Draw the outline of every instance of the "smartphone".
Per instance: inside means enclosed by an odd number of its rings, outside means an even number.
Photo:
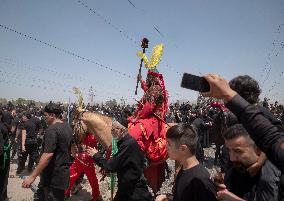
[[[206,79],[202,77],[186,73],[184,73],[182,78],[181,87],[197,91],[202,92],[209,92],[210,90],[210,86]]]

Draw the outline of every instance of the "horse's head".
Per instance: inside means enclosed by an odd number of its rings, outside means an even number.
[[[106,148],[110,147],[112,140],[111,127],[112,129],[112,120],[110,117],[102,115],[97,113],[91,112],[84,112],[79,120],[79,125],[81,125],[81,129],[79,129],[79,132],[91,133],[94,134],[101,144]]]

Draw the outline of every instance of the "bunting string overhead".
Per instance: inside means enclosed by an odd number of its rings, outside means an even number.
[[[65,93],[69,93],[72,91],[70,91],[74,86],[75,85],[60,83],[62,82],[57,82],[55,81],[42,79],[29,76],[24,76],[20,74],[8,72],[3,70],[0,70],[0,78],[2,83],[10,84],[20,86],[22,87],[35,88],[56,92],[60,91]],[[99,92],[98,96],[96,93],[96,96],[101,97],[106,97],[110,99],[116,99],[123,98],[127,100],[129,100],[134,97],[129,97],[128,92],[127,94],[123,93],[118,93],[111,91],[112,92],[108,92],[105,90],[101,90],[101,86],[97,91]],[[81,89],[87,94],[88,89],[85,87]],[[27,85],[26,85],[23,81],[27,81],[31,83]],[[105,94],[105,96],[101,95]],[[0,68],[3,69],[3,67]]]
[[[261,84],[262,89],[265,83],[269,78],[272,70],[272,63],[275,58],[278,57],[283,50],[284,48],[284,41],[280,38],[284,24],[284,20],[282,20],[282,23],[277,25],[276,29],[274,32],[275,34],[275,38],[272,42],[272,48],[268,51],[266,59],[264,63],[264,66],[262,70],[261,78],[263,78],[263,80]],[[282,9],[282,19],[284,19],[284,9]],[[273,83],[272,88],[273,88],[278,85],[277,84]],[[280,75],[281,77],[281,74]]]
[[[0,27],[4,29],[15,33],[21,36],[35,41],[50,47],[55,49],[66,54],[70,55],[87,62],[92,63],[101,68],[104,69],[108,70],[121,75],[129,78],[133,78],[131,75],[127,74],[112,68],[99,63],[93,60],[79,55],[75,53],[70,51],[56,46],[49,43],[43,41],[27,34],[20,32],[8,27],[1,24],[0,23]]]
[[[113,89],[115,89],[115,91],[119,91],[121,88],[121,86],[110,84],[112,83],[105,83],[103,84],[99,82],[94,83],[95,79],[91,81],[85,78],[78,76],[76,76],[66,73],[57,72],[57,71],[42,67],[38,66],[32,66],[22,62],[11,59],[4,58],[6,59],[0,59],[0,63],[9,65],[9,68],[12,67],[20,71],[26,70],[25,71],[31,73],[29,72],[35,73],[40,72],[41,74],[46,73],[44,74],[48,73],[52,77],[57,77],[61,79],[59,80],[65,80],[64,84],[65,82],[66,84],[66,79],[73,82],[75,81],[76,85],[80,84],[78,82],[78,81],[85,84],[87,83],[88,84],[91,86],[98,86],[102,87],[106,85]],[[70,85],[65,84],[64,86],[68,88],[72,87],[75,84],[68,84]],[[130,88],[127,88],[126,92],[130,94]]]
[[[139,45],[139,44],[138,40],[136,40],[129,36],[129,34],[128,34],[120,28],[112,23],[111,21],[107,19],[102,15],[98,13],[95,9],[87,5],[88,4],[80,0],[76,0],[76,1],[89,11],[107,24],[113,28],[121,34],[127,39],[133,42],[134,42],[135,45]],[[172,67],[166,63],[165,67],[166,66],[169,69],[173,71],[177,74],[181,76],[182,76],[182,73],[178,72],[175,68]],[[159,35],[164,37],[164,34],[156,27],[158,26],[153,25],[155,32],[156,30],[159,34]],[[129,2],[130,4],[135,7],[135,6],[130,0]],[[177,45],[173,45],[177,48],[179,47]]]

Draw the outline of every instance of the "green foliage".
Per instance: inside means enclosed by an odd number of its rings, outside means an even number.
[[[111,108],[115,108],[117,106],[117,102],[114,98],[113,100],[109,100],[105,102],[105,105]]]

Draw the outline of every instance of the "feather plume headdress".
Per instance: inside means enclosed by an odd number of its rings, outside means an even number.
[[[80,89],[81,88],[75,87],[73,87],[73,91],[76,96],[77,94],[78,101],[78,105],[76,109],[78,113],[80,113],[84,111],[83,106],[83,94]]]
[[[163,53],[164,46],[163,44],[159,44],[155,46],[152,51],[152,54],[150,62],[149,61],[145,53],[144,53],[140,51],[137,54],[137,56],[141,58],[141,60],[142,58],[145,64],[145,67],[150,70],[155,70],[157,66],[161,60]]]

